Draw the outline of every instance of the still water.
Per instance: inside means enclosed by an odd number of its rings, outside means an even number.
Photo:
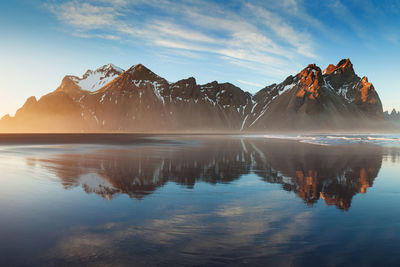
[[[310,265],[329,266],[345,265],[360,266],[377,265],[384,266],[400,264],[400,151],[395,140],[382,145],[382,137],[375,137],[378,143],[367,137],[361,137],[359,142],[327,142],[333,138],[319,136],[324,142],[310,143],[308,138],[292,140],[262,136],[193,136],[77,135],[72,136],[58,135],[54,136],[34,136],[0,137],[0,266],[110,265],[114,266],[219,265],[245,265],[302,266]]]

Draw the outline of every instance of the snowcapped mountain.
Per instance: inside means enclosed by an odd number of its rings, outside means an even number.
[[[294,76],[289,76],[281,84],[273,84],[264,88],[253,96],[230,83],[219,83],[215,81],[200,86],[193,77],[170,83],[141,64],[135,65],[125,71],[111,64],[105,65],[94,71],[88,70],[81,78],[74,76],[65,76],[60,86],[54,91],[38,99],[32,96],[17,112],[15,117],[5,116],[0,122],[0,130],[10,132],[184,132],[192,131],[199,132],[214,132],[282,130],[310,130],[359,128],[371,126],[370,122],[383,122],[382,104],[373,86],[366,77],[360,78],[355,74],[350,59],[340,61],[337,65],[330,65],[323,71],[313,63]]]
[[[124,70],[110,63],[101,67],[94,71],[88,69],[85,74],[81,78],[74,76],[67,76],[78,86],[83,90],[92,91],[96,91],[110,82],[124,72]]]

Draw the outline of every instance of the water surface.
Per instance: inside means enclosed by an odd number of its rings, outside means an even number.
[[[0,215],[0,266],[23,265],[28,266],[59,265],[219,265],[270,264],[275,266],[338,265],[395,265],[399,262],[400,218],[398,206],[400,202],[399,153],[395,136],[356,136],[349,142],[343,142],[348,136],[319,135],[305,138],[273,139],[269,136],[179,135],[148,136],[144,135],[75,135],[71,138],[65,135],[0,136]],[[382,138],[391,139],[384,143]]]

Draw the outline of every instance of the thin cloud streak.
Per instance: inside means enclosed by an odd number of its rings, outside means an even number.
[[[227,63],[242,61],[244,67],[262,64],[266,70],[271,65],[279,74],[291,67],[298,57],[305,57],[314,58],[314,53],[310,39],[302,33],[297,32],[288,23],[283,23],[283,19],[264,9],[258,10],[256,16],[260,17],[266,15],[271,16],[269,20],[262,17],[260,21],[280,38],[277,42],[269,32],[264,32],[250,21],[227,9],[222,9],[216,4],[186,1],[182,3],[153,1],[134,1],[122,0],[85,2],[76,0],[57,4],[46,4],[47,8],[54,14],[59,21],[74,28],[74,35],[84,38],[101,38],[118,41],[127,40],[142,40],[151,45],[169,49],[184,50],[193,53],[203,53],[219,55],[221,59],[228,59]],[[162,16],[157,15],[144,17],[139,16],[129,21],[125,15],[133,7],[140,6],[154,9],[160,12],[164,12]],[[255,11],[258,7],[251,5],[244,5],[243,8]],[[93,33],[94,30],[104,30],[104,33]],[[180,17],[180,22],[175,18]]]
[[[258,16],[262,23],[268,27],[278,36],[287,43],[294,47],[299,54],[310,58],[316,58],[312,46],[311,41],[311,37],[307,34],[300,32],[295,31],[293,27],[292,27],[287,23],[279,16],[261,7],[250,4],[245,5],[257,16]]]
[[[237,80],[238,83],[239,81],[239,83],[255,87],[260,88],[264,87],[264,85],[258,83],[252,82],[241,80]]]
[[[118,16],[121,15],[115,8],[111,7],[98,6],[87,3],[80,3],[76,1],[72,1],[70,2],[66,2],[59,5],[52,4],[54,5],[47,4],[46,6],[50,11],[56,15],[58,19],[64,23],[84,29],[100,29],[114,25],[116,21]]]

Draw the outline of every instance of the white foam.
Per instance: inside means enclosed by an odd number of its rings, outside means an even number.
[[[307,143],[319,145],[335,145],[358,144],[371,144],[385,146],[400,146],[400,135],[390,134],[392,135],[384,134],[360,134],[326,135],[322,134],[308,135],[278,135],[264,135],[263,138],[270,138],[291,140],[295,140],[303,143]]]

